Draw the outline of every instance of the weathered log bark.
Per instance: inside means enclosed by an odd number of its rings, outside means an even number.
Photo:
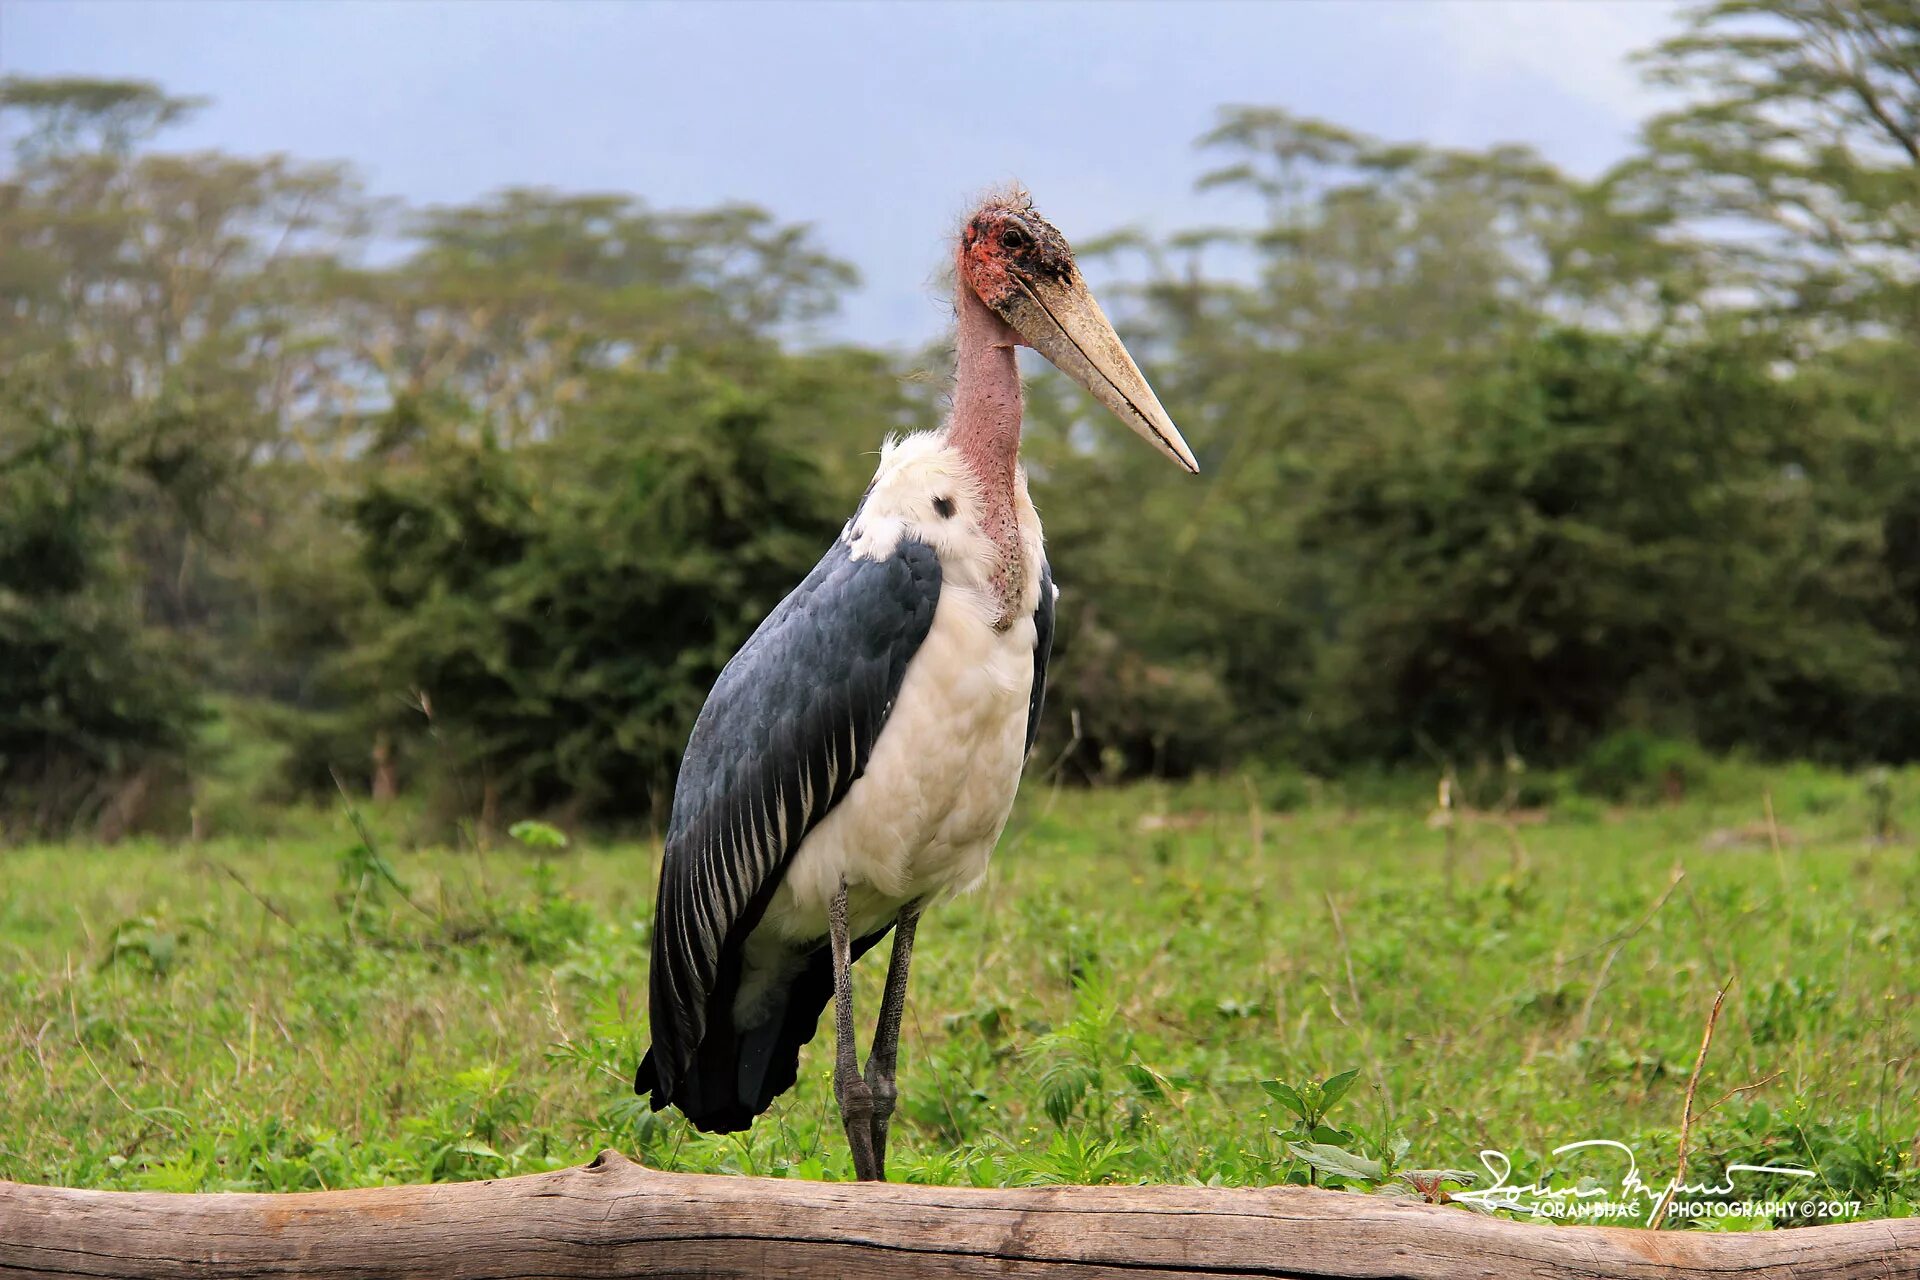
[[[1514,1278],[1675,1277],[1910,1280],[1920,1273],[1920,1219],[1881,1221],[1742,1235],[1520,1224],[1458,1210],[1320,1190],[1122,1187],[985,1190],[662,1174],[606,1151],[586,1167],[507,1180],[284,1195],[81,1192],[0,1182],[0,1277],[416,1277],[446,1278],[662,1276],[997,1277],[1185,1276]]]

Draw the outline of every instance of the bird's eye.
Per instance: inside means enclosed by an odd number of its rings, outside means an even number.
[[[1009,227],[1002,232],[1000,239],[1003,248],[1012,251],[1018,250],[1025,247],[1030,243],[1030,239],[1025,232],[1017,228]]]

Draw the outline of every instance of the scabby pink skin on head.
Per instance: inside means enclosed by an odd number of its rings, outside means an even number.
[[[1007,223],[1007,211],[995,204],[985,205],[969,219],[961,234],[958,263],[961,279],[979,299],[998,302],[1017,287],[1008,273],[1008,252],[1000,243],[1000,236]]]

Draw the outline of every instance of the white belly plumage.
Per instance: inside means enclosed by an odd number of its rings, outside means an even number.
[[[950,583],[944,586],[931,628],[908,667],[900,691],[861,778],[800,844],[757,930],[748,939],[735,1017],[745,1025],[794,950],[811,947],[827,934],[827,907],[843,876],[849,886],[849,931],[858,938],[883,926],[910,900],[934,900],[968,888],[980,879],[1012,808],[1021,773],[1034,668],[1035,624],[1028,615],[1000,633],[992,625],[997,608],[982,592]]]

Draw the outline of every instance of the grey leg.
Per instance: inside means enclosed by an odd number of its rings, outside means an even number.
[[[836,1057],[834,1087],[858,1180],[880,1180],[882,1175],[874,1155],[872,1140],[873,1095],[866,1081],[860,1076],[854,1032],[847,885],[843,877],[829,908],[830,944],[836,996]]]
[[[902,909],[895,926],[893,947],[879,1019],[867,1066],[865,1079],[872,1096],[872,1143],[877,1177],[884,1179],[888,1132],[897,1097],[895,1074],[898,1044],[920,904],[914,901]]]

